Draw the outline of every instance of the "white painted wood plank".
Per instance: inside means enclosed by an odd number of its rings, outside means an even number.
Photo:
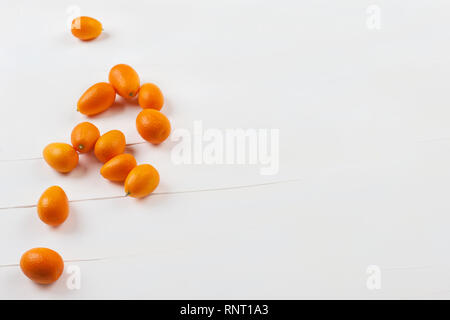
[[[23,160],[40,156],[45,144],[56,141],[68,141],[72,127],[86,118],[75,111],[75,103],[83,91],[95,82],[106,81],[109,69],[116,63],[127,63],[136,68],[143,81],[158,82],[168,100],[163,112],[169,116],[174,129],[194,130],[194,122],[199,119],[205,129],[280,129],[278,174],[267,176],[260,175],[261,165],[176,165],[171,157],[176,141],[167,141],[158,148],[143,143],[129,148],[140,162],[149,162],[159,169],[162,179],[156,195],[140,201],[125,198],[71,203],[71,215],[66,224],[53,231],[38,220],[34,208],[0,209],[0,298],[348,298],[448,297],[449,278],[448,237],[450,138],[448,98],[449,46],[446,41],[450,6],[446,1],[408,1],[408,5],[380,0],[382,23],[380,31],[370,31],[366,26],[368,2],[292,1],[143,1],[134,6],[122,1],[76,1],[83,14],[100,18],[106,32],[97,40],[86,44],[73,38],[65,28],[70,1],[38,1],[3,1],[0,5],[0,29],[3,35],[0,50],[0,175],[2,179],[0,207],[34,204],[43,190],[54,183],[62,186],[73,200],[123,195],[122,186],[106,182],[98,173],[100,164],[91,157],[82,155],[80,166],[67,176],[53,172],[42,160]],[[15,266],[24,250],[41,245],[52,247],[81,269],[82,289],[67,290],[67,272],[57,284],[45,288],[31,284]],[[102,131],[121,129],[130,143],[142,141],[133,124],[140,107],[119,102],[111,110],[91,119]],[[382,269],[382,290],[368,291],[366,268],[374,264]],[[223,188],[236,189],[182,193]],[[91,258],[99,261],[77,261]]]

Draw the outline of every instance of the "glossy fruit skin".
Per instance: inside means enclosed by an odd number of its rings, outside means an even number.
[[[64,263],[62,258],[56,251],[46,248],[33,248],[23,254],[20,261],[20,266],[23,272],[27,277],[36,282],[42,284],[49,284],[55,282],[62,274],[64,267]]]
[[[81,40],[86,41],[91,40],[97,38],[101,34],[102,30],[102,24],[97,20],[93,18],[85,16],[81,16],[74,19],[71,26],[71,31],[73,35]]]
[[[106,110],[114,104],[116,93],[112,85],[108,83],[104,82],[100,82],[95,84],[86,90],[83,94],[78,101],[77,106],[77,110],[81,113],[85,115],[91,116],[102,112]]]
[[[101,175],[106,179],[112,181],[121,182],[125,180],[131,170],[136,167],[137,163],[133,155],[124,153],[116,156],[111,159],[103,165],[100,171]]]
[[[95,155],[100,162],[105,163],[114,157],[124,152],[126,144],[125,136],[121,131],[117,130],[111,130],[100,137],[97,141],[95,145],[94,150]]]
[[[138,101],[139,105],[143,108],[149,108],[154,109],[160,111],[164,104],[164,98],[162,93],[158,86],[154,84],[150,83],[146,83],[141,86],[139,92]]]
[[[37,209],[39,218],[45,223],[51,226],[57,226],[63,223],[67,219],[69,212],[69,203],[66,194],[62,188],[58,186],[52,186],[47,189],[43,193],[40,198],[37,205]]]
[[[118,64],[111,69],[109,75],[109,81],[114,88],[118,94],[124,98],[129,99],[135,97],[139,90],[140,86],[140,81],[139,77],[137,73],[131,66],[124,64]]]
[[[46,162],[54,169],[62,173],[66,173],[71,171],[77,166],[79,159],[78,154],[72,146],[66,143],[51,143],[44,148],[43,152],[43,156]]]
[[[124,186],[126,194],[132,197],[139,198],[144,197],[148,195],[155,190],[159,183],[160,177],[158,171],[152,166],[148,164],[141,164],[132,169],[128,175],[125,181]]]
[[[170,134],[171,130],[171,126],[169,121],[165,115],[158,111],[153,109],[143,109],[138,115],[136,119],[136,126],[138,131],[142,138],[154,144],[159,144],[166,140]]]
[[[71,142],[74,149],[81,153],[86,153],[90,151],[94,148],[96,142],[100,136],[100,132],[98,128],[93,124],[89,122],[83,122],[74,127],[71,134]]]

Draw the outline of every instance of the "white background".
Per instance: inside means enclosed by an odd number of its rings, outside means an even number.
[[[79,96],[93,83],[107,80],[108,70],[118,62],[133,65],[144,82],[156,82],[167,98],[163,111],[171,120],[173,128],[192,129],[194,120],[201,120],[205,128],[280,129],[280,170],[275,176],[260,176],[259,165],[174,165],[170,155],[175,142],[169,140],[157,148],[146,143],[129,148],[140,163],[149,162],[160,170],[161,184],[156,194],[140,201],[129,198],[72,202],[69,219],[59,229],[50,228],[37,219],[36,208],[0,209],[0,298],[65,299],[94,298],[237,298],[450,298],[450,124],[450,60],[449,29],[450,3],[446,1],[364,1],[293,1],[172,1],[1,1],[0,10],[0,142],[1,207],[35,204],[41,193],[50,185],[59,184],[72,200],[123,195],[122,186],[105,181],[99,174],[100,164],[90,156],[81,156],[79,166],[70,175],[57,174],[39,158],[45,145],[54,141],[68,142],[72,127],[86,118],[74,110]],[[22,252],[41,245],[56,249],[66,261],[66,273],[52,286],[38,286],[25,277],[17,266]],[[121,129],[130,143],[142,141],[133,125],[140,107],[120,102],[92,120],[102,131]],[[82,15],[93,16],[103,22],[104,32],[96,41],[82,42],[72,36],[66,27],[74,5],[80,7]],[[367,28],[368,5],[378,5],[381,11],[381,30]],[[69,264],[81,269],[81,289],[69,290],[66,285]],[[369,290],[366,285],[370,264],[381,269],[381,290]],[[228,190],[174,193],[219,188]]]

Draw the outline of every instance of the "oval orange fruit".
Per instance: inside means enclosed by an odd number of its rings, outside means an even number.
[[[79,39],[84,41],[91,40],[97,38],[101,34],[102,30],[102,24],[97,20],[93,18],[85,16],[81,16],[76,18],[72,21],[71,30],[72,34]]]
[[[43,156],[46,162],[54,169],[62,173],[66,173],[71,171],[77,166],[79,159],[78,154],[72,146],[66,143],[51,143],[44,148],[43,152]]]
[[[105,163],[114,157],[124,152],[126,144],[125,136],[121,131],[117,130],[112,130],[99,137],[95,144],[94,151],[95,155],[99,161]]]
[[[101,175],[106,179],[119,182],[124,181],[129,173],[137,164],[134,156],[130,154],[125,153],[116,156],[111,159],[103,165],[100,171]]]
[[[67,219],[69,211],[69,203],[66,194],[62,188],[58,186],[51,186],[43,192],[38,202],[37,207],[38,215],[41,220],[45,223],[52,226],[57,226],[63,223]]]
[[[21,258],[20,263],[21,269],[26,276],[37,283],[44,284],[49,284],[55,282],[62,274],[64,267],[64,262],[60,255],[56,251],[46,248],[33,248],[24,253]]]
[[[83,122],[74,127],[71,134],[71,142],[74,149],[81,153],[86,153],[92,150],[97,140],[100,136],[100,132],[97,127],[93,124],[89,122]]]
[[[155,190],[159,183],[160,177],[158,171],[152,166],[148,164],[143,164],[137,166],[131,170],[126,179],[124,186],[126,194],[132,197],[139,198],[144,197],[148,195]]]
[[[170,123],[166,116],[160,112],[156,110],[152,109],[143,109],[138,115],[136,119],[136,124],[137,130],[143,139],[147,140],[153,144],[159,144],[163,142],[170,135],[171,129]]]
[[[143,108],[149,108],[154,109],[160,111],[164,103],[164,98],[162,93],[158,86],[151,83],[147,83],[142,85],[139,91],[138,101],[139,105]]]
[[[140,86],[140,81],[139,77],[137,73],[131,66],[124,64],[118,64],[111,69],[109,75],[109,81],[114,88],[121,97],[128,99],[135,97],[139,90]]]
[[[111,107],[115,100],[116,93],[112,85],[103,81],[92,86],[85,91],[78,101],[77,106],[77,110],[81,113],[89,116],[97,114],[102,112],[106,110]]]

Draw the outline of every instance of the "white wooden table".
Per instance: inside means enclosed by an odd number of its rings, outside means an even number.
[[[2,180],[0,210],[0,298],[62,299],[103,298],[171,299],[176,298],[450,298],[450,80],[450,43],[448,39],[450,4],[446,1],[325,1],[236,1],[135,1],[42,1],[1,1],[0,6],[0,102],[0,173]],[[86,118],[74,110],[78,98],[91,84],[106,80],[109,69],[117,63],[128,63],[138,71],[143,82],[156,82],[168,100],[162,111],[170,118],[173,128],[193,131],[195,121],[222,134],[231,129],[279,130],[279,172],[262,176],[260,164],[175,164],[171,152],[179,142],[170,140],[158,147],[140,143],[129,147],[140,163],[149,162],[159,169],[162,181],[155,194],[141,201],[123,197],[122,186],[105,181],[99,174],[100,164],[90,156],[80,156],[80,166],[66,176],[52,171],[40,158],[43,147],[50,142],[68,142],[71,129]],[[42,245],[59,251],[67,263],[61,279],[52,286],[36,286],[23,275],[17,265],[23,251]],[[41,193],[54,183],[64,188],[72,201],[69,219],[58,229],[49,228],[38,219],[35,208],[9,208],[35,204]],[[135,128],[135,118],[141,107],[118,102],[112,109],[92,119],[102,132],[113,129],[123,130],[129,143],[142,142]],[[78,10],[103,22],[104,32],[95,42],[79,42],[67,30],[67,21]],[[69,285],[74,274],[79,274],[79,289]]]

